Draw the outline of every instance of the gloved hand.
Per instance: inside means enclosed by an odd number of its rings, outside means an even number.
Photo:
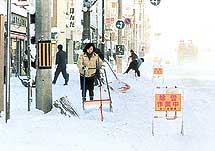
[[[87,71],[88,69],[87,65],[86,67],[85,65],[83,68],[84,71]]]

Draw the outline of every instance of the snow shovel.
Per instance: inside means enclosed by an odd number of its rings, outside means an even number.
[[[120,80],[112,69],[108,61],[106,60],[108,59],[104,59],[104,60],[110,69],[116,79],[116,80],[113,81],[109,83],[110,89],[114,91],[115,89],[115,91],[119,91],[123,93],[125,93],[130,89],[130,85],[125,82]]]

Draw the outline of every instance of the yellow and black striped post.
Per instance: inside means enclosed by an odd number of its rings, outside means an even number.
[[[41,69],[51,69],[52,65],[52,52],[51,45],[52,47],[51,40],[47,40],[45,41],[39,41],[38,44],[38,68]]]

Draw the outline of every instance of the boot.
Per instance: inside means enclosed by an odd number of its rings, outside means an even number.
[[[93,96],[90,96],[90,100],[93,100]]]

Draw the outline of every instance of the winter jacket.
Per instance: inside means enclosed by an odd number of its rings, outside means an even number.
[[[133,52],[131,52],[131,56],[128,57],[131,58],[131,61],[135,60],[139,57]]]
[[[142,62],[141,58],[138,58],[137,61],[137,68],[139,68],[143,61]]]
[[[65,51],[61,50],[59,50],[56,55],[56,63],[58,66],[58,68],[63,68],[61,69],[66,68],[66,60],[67,56]]]
[[[98,53],[97,55],[94,51],[90,59],[89,57],[88,57],[86,53],[81,54],[79,57],[77,65],[79,70],[80,74],[84,76],[84,69],[82,69],[86,66],[88,69],[85,74],[85,77],[90,77],[94,76],[96,72],[96,68],[98,68],[102,65],[102,61],[98,55]]]

